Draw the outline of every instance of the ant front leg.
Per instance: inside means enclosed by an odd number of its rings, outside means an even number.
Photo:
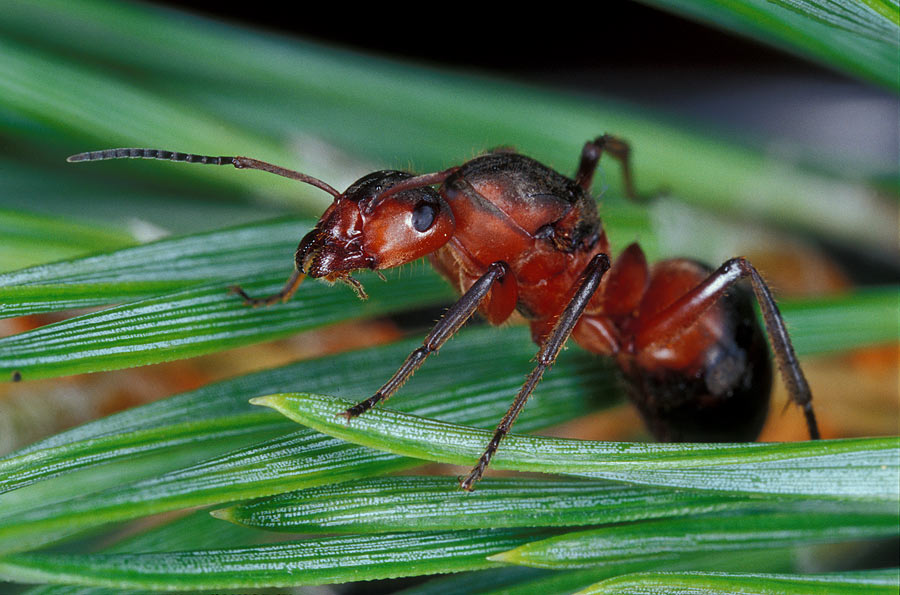
[[[499,423],[489,444],[470,474],[460,482],[461,488],[467,491],[473,491],[475,482],[479,481],[503,438],[509,431],[544,373],[551,367],[597,289],[604,274],[611,267],[607,254],[601,253],[593,257],[586,268],[582,282],[571,300],[559,317],[553,329],[543,342],[536,359],[538,363],[526,380],[508,411]]]
[[[687,329],[735,283],[742,278],[749,277],[753,291],[762,313],[766,330],[772,345],[778,367],[791,399],[803,410],[811,439],[819,439],[820,435],[813,409],[811,392],[806,379],[799,364],[782,317],[767,285],[753,265],[742,256],[727,261],[696,287],[640,325],[635,335],[634,348],[639,352],[657,345],[665,345]]]
[[[489,266],[487,272],[479,278],[445,314],[426,337],[422,345],[410,354],[398,370],[374,395],[346,410],[342,415],[348,420],[364,413],[380,402],[387,399],[401,387],[424,362],[429,355],[439,350],[442,345],[462,327],[488,295],[495,282],[500,281],[508,272],[508,266],[502,262],[495,262]]]
[[[617,160],[621,164],[623,181],[626,195],[631,199],[637,201],[641,200],[635,189],[631,170],[630,155],[630,147],[627,142],[617,137],[605,134],[592,141],[588,141],[584,146],[575,180],[584,190],[589,192],[598,163],[604,152],[608,153],[611,157]]]
[[[299,270],[295,269],[293,273],[279,292],[265,296],[256,298],[249,296],[240,286],[236,285],[229,287],[229,291],[239,295],[243,300],[245,305],[256,307],[263,305],[270,305],[280,301],[288,301],[293,295],[305,277]]]

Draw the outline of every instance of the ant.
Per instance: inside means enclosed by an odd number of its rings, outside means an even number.
[[[621,165],[627,196],[637,199],[630,167],[630,146],[619,138],[605,134],[585,144],[573,180],[530,158],[507,149],[493,151],[446,170],[418,176],[392,169],[367,174],[342,193],[316,178],[247,157],[212,157],[152,149],[116,149],[73,155],[69,161],[141,158],[221,165],[262,170],[310,184],[331,194],[335,199],[295,251],[295,270],[279,293],[253,298],[237,286],[230,288],[251,307],[289,300],[306,276],[347,283],[364,299],[363,286],[349,274],[358,269],[386,270],[428,255],[431,265],[462,294],[394,374],[375,394],[342,413],[349,421],[389,397],[478,310],[492,325],[502,324],[516,310],[528,320],[533,340],[540,346],[535,365],[473,470],[459,483],[464,490],[472,490],[537,385],[570,336],[588,351],[614,358],[623,373],[627,391],[654,437],[661,441],[750,441],[757,438],[767,413],[772,376],[768,347],[751,303],[755,295],[783,379],[792,400],[803,409],[811,439],[820,438],[808,387],[782,318],[767,285],[752,264],[743,257],[732,258],[716,269],[689,259],[668,259],[650,266],[638,244],[632,243],[611,263],[609,244],[589,190],[601,155],[608,154]],[[735,282],[749,277],[752,294]]]

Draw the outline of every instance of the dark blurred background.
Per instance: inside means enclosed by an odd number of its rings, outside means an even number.
[[[316,41],[415,62],[619,99],[750,139],[771,150],[812,155],[832,167],[864,168],[874,175],[896,171],[899,157],[900,101],[891,93],[792,55],[637,2],[616,0],[598,6],[569,10],[543,10],[539,7],[500,8],[495,6],[431,5],[432,11],[391,12],[378,8],[315,6],[315,17],[285,13],[269,6],[223,5],[212,2],[158,2],[213,18],[251,25]]]

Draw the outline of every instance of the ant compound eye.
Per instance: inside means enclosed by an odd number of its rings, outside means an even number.
[[[413,211],[412,216],[412,220],[413,228],[419,232],[425,232],[431,227],[434,222],[436,216],[437,210],[436,206],[426,202],[422,202],[417,205]]]

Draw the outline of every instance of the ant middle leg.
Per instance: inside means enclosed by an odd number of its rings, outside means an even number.
[[[765,326],[781,376],[792,401],[802,408],[811,440],[819,439],[820,435],[812,404],[811,392],[794,350],[782,316],[766,283],[752,264],[745,257],[737,257],[727,261],[693,289],[642,323],[636,331],[634,338],[634,348],[639,352],[657,345],[665,345],[687,330],[740,279],[749,278],[753,292],[761,310]]]
[[[372,396],[351,407],[341,414],[348,420],[364,413],[380,402],[387,399],[401,387],[424,362],[427,357],[438,350],[450,337],[454,335],[473,314],[488,295],[496,282],[501,280],[508,272],[508,266],[502,262],[496,262],[489,266],[485,274],[477,280],[445,314],[427,335],[422,345],[410,354],[395,374]]]
[[[503,438],[510,430],[525,404],[546,371],[551,367],[597,289],[603,276],[610,267],[608,255],[601,253],[592,258],[585,270],[582,282],[576,291],[572,299],[559,317],[553,329],[543,342],[536,359],[538,363],[526,380],[509,409],[498,425],[486,449],[469,475],[460,481],[461,488],[467,491],[473,491],[475,482],[479,481]]]

